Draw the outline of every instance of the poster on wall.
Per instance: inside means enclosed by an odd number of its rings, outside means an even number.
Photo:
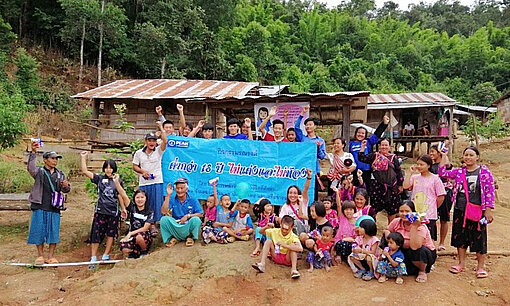
[[[294,126],[294,124],[300,113],[305,106],[309,106],[309,102],[288,102],[284,103],[261,103],[255,104],[254,109],[256,128],[256,136],[262,136],[262,134],[259,130],[259,127],[264,120],[269,114],[269,112],[273,106],[277,106],[277,110],[276,115],[272,117],[265,127],[266,131],[273,135],[272,125],[272,121],[276,119],[282,120],[285,124],[285,129],[287,129]],[[301,128],[304,132],[305,129],[304,124],[304,120],[310,116],[308,111],[303,117],[301,124]],[[287,117],[285,122],[285,114],[287,115]]]

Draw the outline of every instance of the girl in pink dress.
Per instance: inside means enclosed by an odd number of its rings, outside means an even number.
[[[355,229],[355,221],[356,221],[353,217],[356,208],[355,204],[351,201],[345,201],[342,205],[340,210],[340,214],[337,220],[337,227],[336,234],[334,240],[334,246],[332,249],[332,255],[334,264],[342,262],[347,262],[347,257],[351,254],[352,250],[352,244],[356,236]]]

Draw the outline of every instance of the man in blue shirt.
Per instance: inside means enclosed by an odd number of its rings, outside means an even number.
[[[186,178],[181,177],[176,180],[175,185],[176,195],[172,197],[173,189],[171,184],[167,184],[167,195],[161,209],[162,216],[160,223],[160,228],[163,242],[168,246],[172,246],[178,242],[186,240],[186,246],[192,246],[199,236],[201,222],[201,218],[203,214],[203,210],[198,200],[191,198],[188,193],[188,182]],[[171,217],[167,215],[171,210]]]
[[[296,120],[295,125],[296,141],[301,142],[313,142],[317,144],[316,174],[319,175],[320,173],[320,167],[319,160],[323,160],[326,156],[325,141],[320,137],[316,135],[315,131],[318,124],[318,119],[309,117],[305,121],[305,125],[306,135],[304,135],[300,127],[304,114],[308,112],[310,108],[309,106],[305,106]],[[317,199],[319,188],[319,183],[316,179],[315,190],[315,199]]]

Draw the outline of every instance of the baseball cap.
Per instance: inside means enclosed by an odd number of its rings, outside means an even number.
[[[187,185],[188,181],[186,178],[182,177],[181,177],[177,179],[174,184],[182,183],[186,183]]]
[[[48,151],[44,153],[43,156],[44,159],[51,158],[55,158],[59,159],[62,158],[62,155],[60,155],[53,151]]]
[[[154,139],[157,140],[158,138],[155,133],[151,132],[151,133],[146,134],[145,139],[146,140],[150,139]]]

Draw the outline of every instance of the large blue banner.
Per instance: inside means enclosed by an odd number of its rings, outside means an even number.
[[[198,199],[205,199],[214,192],[209,182],[213,178],[219,177],[217,185],[219,198],[224,194],[230,195],[232,201],[237,200],[238,195],[249,199],[252,203],[262,197],[266,198],[276,205],[283,205],[286,200],[287,188],[292,185],[297,185],[301,190],[306,180],[306,168],[315,169],[316,161],[316,146],[313,142],[305,143],[278,143],[266,141],[258,141],[223,139],[207,139],[172,136],[168,138],[167,146],[162,159],[162,166],[164,186],[180,177],[188,178],[190,195]],[[313,178],[309,191],[309,198],[313,199],[314,189]]]

